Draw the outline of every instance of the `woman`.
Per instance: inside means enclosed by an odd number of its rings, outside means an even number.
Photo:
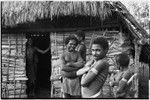
[[[26,60],[26,65],[27,63],[26,68],[26,74],[28,78],[27,83],[27,88],[28,86],[27,90],[28,98],[35,98],[35,86],[36,82],[37,78],[36,80],[37,72],[37,66],[38,60],[37,51],[43,54],[47,52],[50,48],[49,47],[45,50],[41,50],[33,45],[33,42],[31,38],[29,38],[26,44],[26,57],[27,55]]]

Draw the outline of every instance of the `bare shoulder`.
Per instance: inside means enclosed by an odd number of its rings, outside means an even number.
[[[96,62],[98,63],[95,65],[100,66],[102,66],[103,65],[108,67],[109,65],[108,61],[104,60],[100,60]]]
[[[105,60],[99,60],[99,62],[98,60],[95,66],[95,67],[97,70],[108,69],[109,67],[109,63]]]

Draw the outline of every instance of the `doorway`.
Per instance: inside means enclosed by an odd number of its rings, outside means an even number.
[[[34,94],[35,94],[33,98],[50,98],[51,83],[50,83],[51,67],[51,55],[50,48],[48,51],[43,54],[44,53],[38,52],[39,51],[35,50],[35,55],[36,55],[38,60],[37,61],[36,67],[38,68],[34,69],[33,73],[36,72],[35,80],[36,79],[34,86],[35,86]],[[33,34],[29,35],[27,39],[32,39],[33,43],[33,47],[35,47],[39,49],[44,51],[45,50],[49,47],[50,47],[50,35],[48,34]],[[32,77],[28,77],[29,80]],[[27,88],[31,86],[27,85]],[[28,73],[28,69],[27,72],[25,73]]]

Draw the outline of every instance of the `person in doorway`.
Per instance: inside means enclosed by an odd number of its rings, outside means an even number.
[[[75,50],[76,46],[78,45],[78,41],[76,37],[74,35],[70,35],[72,36],[67,37],[65,41],[66,49],[66,51],[61,55],[60,60],[62,65],[62,69],[63,83],[63,88],[64,98],[81,98],[81,93],[80,78],[77,76],[75,76],[75,70],[77,70],[83,67],[84,63],[84,62],[79,52]],[[69,77],[70,74],[71,77]],[[68,74],[69,72],[69,75]]]
[[[134,74],[132,70],[128,68],[130,60],[128,55],[126,53],[122,53],[116,56],[116,63],[119,70],[118,73],[115,74],[113,79],[110,83],[110,84],[113,88],[113,93],[114,91],[115,98],[130,98],[132,97],[133,99],[133,94],[136,92],[132,91],[132,94],[130,90],[132,90],[131,87],[131,83],[129,81],[130,79],[133,75]]]
[[[38,56],[36,55],[36,51],[34,47],[33,42],[31,38],[29,38],[26,44],[26,57],[27,55],[26,60],[26,65],[27,63],[26,68],[26,74],[28,79],[27,82],[27,90],[28,98],[35,98],[35,90],[36,78],[37,70]]]
[[[34,46],[32,38],[29,38],[26,44],[26,65],[27,63],[26,68],[26,74],[28,78],[27,83],[27,88],[28,86],[27,90],[28,98],[35,98],[35,94],[36,90],[35,92],[36,84],[36,82],[37,78],[36,80],[37,72],[37,66],[38,60],[37,51],[43,54],[47,52],[50,48],[49,47],[45,50],[41,50],[38,48]]]
[[[76,48],[77,51],[79,51],[81,56],[84,61],[86,61],[86,47],[84,42],[85,40],[85,33],[82,31],[80,30],[76,32],[75,35],[79,42],[78,46]]]

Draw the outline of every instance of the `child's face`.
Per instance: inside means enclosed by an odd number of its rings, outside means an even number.
[[[102,59],[105,55],[105,52],[103,48],[98,44],[92,44],[92,48],[91,49],[93,58],[96,60]]]
[[[70,40],[67,45],[67,49],[70,53],[71,52],[75,51],[76,45],[76,41],[74,40]]]
[[[77,35],[75,35],[79,42],[81,42],[82,41],[82,37],[81,37]]]

